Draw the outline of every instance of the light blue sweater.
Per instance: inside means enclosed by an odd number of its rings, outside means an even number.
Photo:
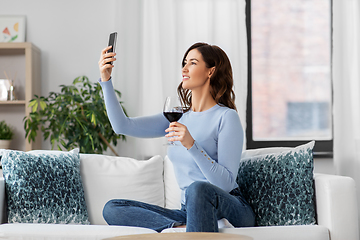
[[[236,179],[242,152],[244,134],[239,117],[236,111],[227,107],[217,105],[203,112],[197,112],[189,111],[183,114],[182,118],[178,122],[184,124],[188,129],[195,141],[194,145],[188,150],[178,142],[174,143],[179,146],[168,147],[167,153],[173,164],[177,181],[182,192],[182,203],[185,204],[185,192],[188,186],[195,181],[206,181],[228,192],[237,187]],[[162,137],[166,134],[165,130],[169,127],[169,123],[162,113],[151,116],[131,118],[126,117],[116,97],[111,80],[104,82],[100,82],[103,90],[104,97],[107,113],[112,126],[115,133],[137,137],[149,138]]]

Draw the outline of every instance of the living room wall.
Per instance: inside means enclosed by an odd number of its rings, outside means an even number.
[[[110,32],[114,30],[114,0],[100,1],[88,1],[84,0],[68,1],[57,1],[35,0],[31,1],[21,0],[0,0],[0,15],[25,15],[27,23],[26,36],[26,41],[31,42],[41,49],[42,65],[42,94],[46,94],[50,91],[54,91],[58,90],[60,84],[70,84],[75,77],[83,74],[88,76],[92,81],[96,81],[99,76],[97,64],[101,49],[107,45],[109,31]]]
[[[97,64],[100,52],[107,44],[109,32],[115,31],[131,33],[132,26],[118,21],[120,18],[115,15],[119,13],[116,0],[97,1],[93,0],[54,1],[40,0],[0,0],[0,15],[25,15],[27,23],[26,41],[31,42],[41,49],[42,59],[41,72],[42,70],[42,95],[46,95],[51,91],[59,91],[59,84],[70,84],[74,78],[80,75],[85,75],[89,77],[91,81],[96,82],[99,76]],[[332,159],[315,159],[315,171],[323,173],[335,173],[335,171]],[[119,154],[131,157],[137,157],[134,152],[134,139],[129,137],[126,143],[120,142],[117,148]],[[125,95],[125,105],[126,103],[126,96],[131,95],[131,89],[137,88],[129,82],[125,89],[117,89],[122,92],[127,91]],[[44,141],[43,146],[44,149],[50,149],[50,144]],[[132,109],[127,109],[130,116],[133,111]],[[139,49],[134,49],[134,53],[138,54]],[[136,1],[134,1],[132,6],[136,7]],[[129,21],[136,25],[137,21]],[[0,78],[4,77],[1,72]],[[137,33],[133,33],[135,37]],[[136,20],[136,17],[131,17]]]
[[[36,0],[32,1],[18,0],[0,0],[0,15],[21,15],[26,16],[26,41],[35,44],[41,51],[41,94],[47,96],[50,91],[59,91],[61,84],[71,84],[76,77],[82,75],[87,75],[94,83],[99,77],[99,73],[97,64],[100,54],[101,49],[107,46],[108,38],[108,34],[112,31],[114,31],[115,21],[114,7],[115,1],[111,0],[103,1],[87,1],[83,0],[69,1],[56,1]],[[43,149],[50,149],[51,147],[48,141],[42,144]],[[0,72],[0,78],[5,78],[4,73]]]

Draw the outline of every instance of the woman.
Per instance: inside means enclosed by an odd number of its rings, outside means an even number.
[[[235,107],[231,64],[225,52],[218,47],[202,43],[196,43],[187,50],[182,61],[182,73],[183,79],[178,88],[178,93],[185,105],[184,114],[178,122],[169,123],[162,113],[153,116],[133,118],[127,118],[123,112],[114,92],[111,80],[111,72],[114,65],[106,64],[115,60],[115,53],[106,53],[112,47],[107,47],[102,51],[99,65],[101,76],[100,83],[103,89],[105,102],[109,118],[115,133],[139,137],[158,137],[165,136],[179,146],[168,148],[168,155],[173,164],[177,181],[182,191],[181,195],[182,205],[181,210],[171,210],[140,202],[127,200],[111,200],[104,206],[103,215],[109,225],[136,226],[150,228],[159,232],[168,227],[186,226],[186,232],[218,232],[217,219],[226,218],[234,227],[254,226],[255,220],[254,213],[243,197],[236,182],[237,173],[242,151],[244,133]]]

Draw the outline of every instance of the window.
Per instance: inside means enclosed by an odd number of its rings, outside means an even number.
[[[311,140],[316,140],[314,151],[315,156],[331,156],[333,135],[332,124],[332,95],[331,72],[331,47],[332,43],[331,32],[331,0],[246,0],[248,44],[248,62],[249,66],[247,120],[247,148],[271,147],[280,146],[296,146]]]

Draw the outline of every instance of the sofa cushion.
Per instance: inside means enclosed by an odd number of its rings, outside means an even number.
[[[302,240],[306,239],[311,240],[330,240],[330,236],[329,231],[325,226],[313,225],[298,225],[296,226],[287,226],[265,227],[241,228],[226,228],[220,229],[220,233],[236,234],[245,235],[250,237],[255,240],[265,239],[282,240]]]
[[[7,150],[3,150],[2,163],[6,191],[8,211],[8,223],[55,223],[78,224],[89,224],[87,210],[80,173],[80,162],[78,148],[70,152],[61,152],[57,151],[53,153],[49,152],[45,153],[40,151],[26,153],[21,151]]]
[[[128,199],[140,201],[164,207],[164,192],[163,169],[163,160],[161,156],[155,156],[148,160],[137,160],[132,158],[120,157],[92,154],[80,154],[81,164],[81,174],[83,182],[86,202],[88,207],[89,217],[91,224],[107,224],[102,216],[103,207],[110,199]]]
[[[23,223],[19,224],[0,224],[0,239],[25,240],[97,240],[119,236],[139,234],[148,234],[152,233],[156,234],[157,232],[151,229],[144,228],[138,227],[116,226],[94,225],[87,225],[43,224],[32,224]]]
[[[171,209],[181,209],[181,190],[178,184],[176,179],[175,174],[171,160],[166,156],[165,155],[164,162],[164,174],[165,194],[165,207]]]
[[[238,176],[237,180],[243,194],[246,199],[252,207],[256,215],[256,224],[259,226],[315,224],[315,210],[314,195],[313,172],[313,158],[312,151],[314,144],[314,140],[313,142],[294,148],[286,148],[260,149],[254,150],[255,154],[251,154],[251,151],[244,154],[240,164]]]

